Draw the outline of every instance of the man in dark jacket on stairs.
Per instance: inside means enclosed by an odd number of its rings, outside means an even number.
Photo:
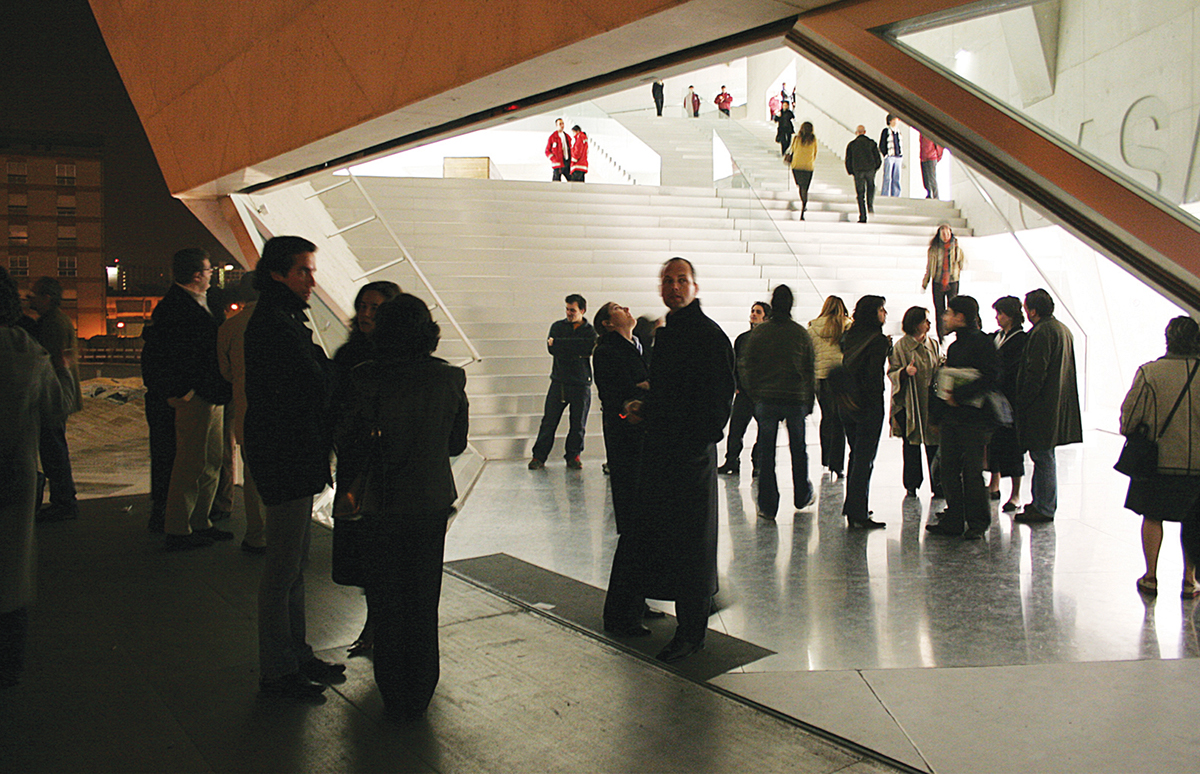
[[[859,125],[855,130],[856,137],[847,146],[845,156],[845,166],[847,174],[853,175],[859,211],[859,223],[867,223],[867,212],[874,213],[875,175],[882,163],[878,145],[867,136],[864,125]]]

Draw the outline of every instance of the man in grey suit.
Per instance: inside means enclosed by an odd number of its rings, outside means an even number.
[[[1053,521],[1057,507],[1056,447],[1082,442],[1082,420],[1077,388],[1072,334],[1066,326],[1054,317],[1054,301],[1045,289],[1036,289],[1025,295],[1024,310],[1033,326],[1029,332],[1017,375],[1016,420],[1018,439],[1022,447],[1029,451],[1034,467],[1032,486],[1033,501],[1013,517],[1017,522],[1040,523]]]

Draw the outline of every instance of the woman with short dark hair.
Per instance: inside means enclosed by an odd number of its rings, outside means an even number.
[[[1121,407],[1120,432],[1128,437],[1143,424],[1158,448],[1157,473],[1149,478],[1131,478],[1124,507],[1143,516],[1141,535],[1146,571],[1136,582],[1138,590],[1149,597],[1157,594],[1157,563],[1163,535],[1163,521],[1180,521],[1185,561],[1181,592],[1182,599],[1194,599],[1200,595],[1193,559],[1188,550],[1189,542],[1194,544],[1200,523],[1200,381],[1194,378],[1200,366],[1200,328],[1192,318],[1180,316],[1171,320],[1166,329],[1166,355],[1140,366]]]
[[[338,424],[339,471],[349,482],[370,467],[372,488],[366,500],[375,503],[367,561],[367,583],[372,592],[372,614],[375,624],[373,661],[376,681],[389,716],[405,722],[420,718],[430,702],[439,677],[438,610],[446,529],[457,495],[450,458],[461,454],[467,447],[468,407],[463,370],[433,356],[441,333],[423,300],[403,293],[378,308],[374,338],[378,357],[356,367],[351,374],[346,408]]]
[[[931,328],[925,307],[914,307],[907,309],[901,325],[905,335],[896,342],[888,358],[888,374],[891,384],[890,435],[903,440],[903,483],[908,496],[913,498],[923,482],[921,450],[924,446],[933,498],[942,498],[941,484],[934,466],[940,440],[938,430],[929,420],[929,388],[935,371],[943,360],[937,341],[928,335]]]
[[[1010,403],[1015,406],[1017,393],[1016,380],[1027,334],[1022,328],[1025,320],[1020,299],[1013,296],[1005,296],[993,303],[999,330],[992,335],[997,350],[1000,367],[998,386]],[[1025,463],[1025,455],[1018,442],[1014,426],[999,426],[995,430],[987,449],[987,469],[990,473],[989,494],[991,500],[1000,500],[1000,478],[1011,479],[1011,492],[1009,498],[1002,507],[1003,512],[1014,512],[1018,510]]]

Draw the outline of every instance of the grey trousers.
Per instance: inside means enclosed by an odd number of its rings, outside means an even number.
[[[311,532],[313,497],[309,496],[266,507],[267,549],[259,591],[258,612],[260,678],[264,680],[276,679],[297,672],[300,665],[313,657],[313,651],[306,641],[305,590],[303,572],[308,560]]]

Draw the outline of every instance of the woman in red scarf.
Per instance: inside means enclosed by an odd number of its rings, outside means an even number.
[[[965,262],[965,257],[949,224],[941,223],[929,245],[927,256],[927,267],[922,283],[923,290],[933,283],[933,299],[936,317],[938,339],[943,341],[945,334],[942,318],[948,300],[959,295],[959,277]]]

